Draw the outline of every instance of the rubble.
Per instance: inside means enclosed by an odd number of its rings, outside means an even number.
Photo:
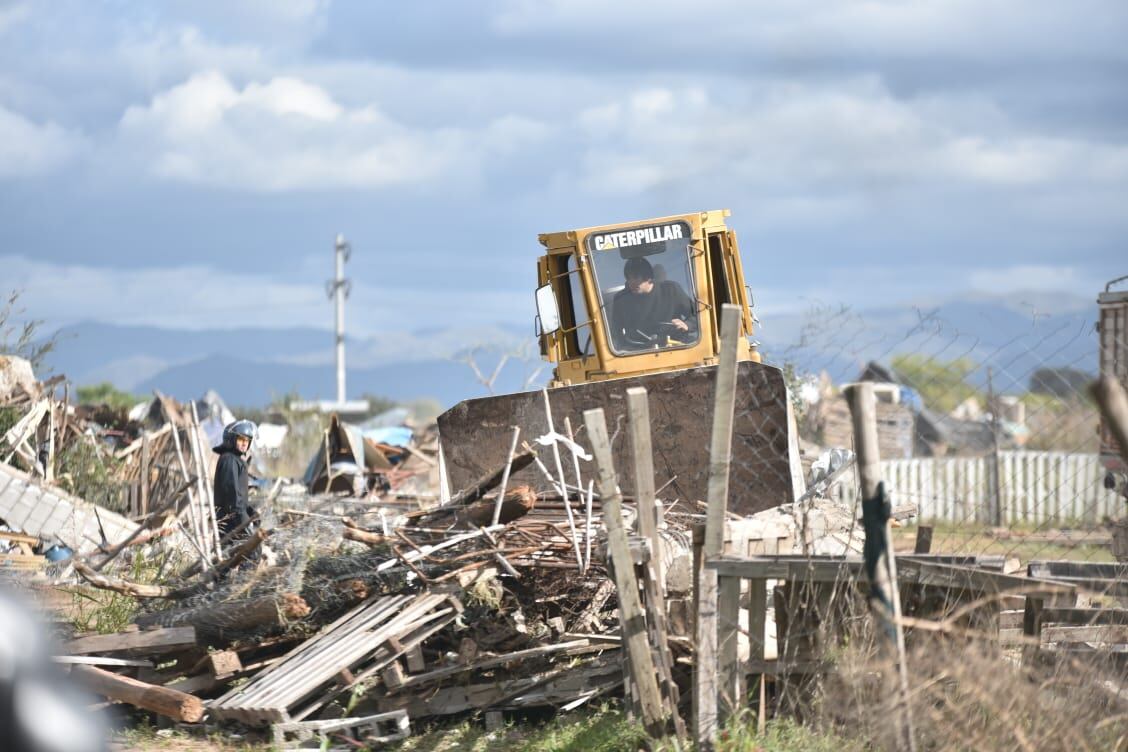
[[[386,419],[354,427],[332,416],[301,484],[280,480],[251,493],[259,517],[220,540],[212,511],[210,429],[225,409],[217,395],[185,405],[159,393],[133,416],[106,427],[84,418],[43,389],[21,398],[22,432],[53,433],[56,449],[78,440],[98,449],[111,465],[125,515],[67,494],[47,478],[53,458],[23,457],[27,471],[0,463],[0,504],[10,497],[41,511],[20,516],[13,500],[0,514],[16,530],[6,534],[9,545],[43,549],[47,542],[64,541],[75,554],[51,579],[111,593],[133,604],[132,624],[112,634],[74,634],[60,647],[57,661],[98,694],[181,723],[225,723],[270,730],[281,744],[309,743],[344,733],[388,742],[408,735],[412,724],[456,714],[536,707],[571,709],[624,689],[634,699],[654,675],[664,716],[684,734],[678,706],[693,645],[693,529],[705,520],[701,508],[672,499],[640,506],[612,485],[582,479],[577,458],[572,476],[546,491],[510,478],[536,471],[552,480],[546,447],[556,448],[559,435],[535,438],[440,503],[435,428],[385,424]],[[810,490],[793,503],[729,522],[726,549],[744,554],[860,551],[861,534],[849,509],[826,493],[851,460],[840,456],[817,466]],[[135,581],[134,565],[149,562],[159,570],[145,581]],[[659,645],[652,662],[639,659],[637,645]],[[639,597],[623,599],[623,586],[638,579]]]

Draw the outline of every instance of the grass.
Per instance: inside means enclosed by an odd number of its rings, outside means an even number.
[[[494,732],[487,732],[478,720],[431,727],[392,748],[396,752],[491,752],[525,750],[533,752],[633,752],[645,746],[648,738],[641,726],[628,720],[618,708],[607,705],[593,711],[579,712],[562,715],[543,723],[510,724]]]
[[[1032,560],[1067,560],[1097,562],[1114,562],[1109,546],[1078,544],[1064,544],[1022,541],[1021,535],[1009,538],[999,538],[992,535],[986,526],[946,524],[933,524],[932,553],[1001,555],[1018,558],[1023,565]],[[916,525],[893,529],[893,543],[896,550],[904,553],[911,552],[917,535]],[[1011,525],[1007,529],[1019,534],[1024,530],[1021,526]],[[1031,527],[1027,532],[1035,532]]]
[[[773,719],[767,723],[764,736],[758,735],[755,716],[750,713],[736,719],[728,724],[716,746],[717,752],[861,752],[865,747],[861,742],[818,731],[785,718]]]
[[[433,727],[393,748],[394,752],[452,752],[456,750],[470,752],[630,752],[647,749],[657,752],[692,752],[693,746],[673,739],[655,740],[650,738],[638,723],[629,720],[618,706],[608,704],[598,708],[561,715],[541,724],[508,725],[498,731],[486,732],[478,720]],[[723,731],[716,746],[716,752],[861,752],[863,745],[829,734],[820,732],[786,719],[774,719],[766,723],[766,735],[758,736],[755,716],[749,713],[731,721]]]
[[[139,601],[134,597],[103,589],[83,588],[66,589],[72,596],[71,608],[67,615],[78,632],[96,632],[102,634],[108,634],[122,631],[132,622],[139,609]],[[142,584],[153,584],[160,570],[161,558],[150,560],[134,556],[127,579]]]
[[[173,729],[158,729],[146,720],[135,727],[113,733],[110,740],[110,749],[116,752],[267,752],[275,748],[267,742],[250,742],[239,739],[225,738],[222,734],[214,733],[203,736],[191,735],[182,731]]]

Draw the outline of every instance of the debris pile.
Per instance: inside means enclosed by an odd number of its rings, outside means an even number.
[[[436,509],[406,511],[392,498],[280,494],[264,513],[259,527],[225,550],[227,558],[204,569],[187,556],[179,574],[154,585],[131,582],[125,576],[100,573],[104,554],[75,561],[75,570],[91,586],[129,595],[142,604],[131,628],[117,634],[78,636],[62,647],[66,660],[82,660],[88,685],[104,695],[183,722],[197,722],[205,712],[209,720],[272,728],[278,738],[316,738],[326,722],[345,715],[390,739],[408,731],[410,722],[467,712],[540,706],[575,707],[617,689],[623,682],[614,590],[602,558],[600,505],[593,500],[590,517],[576,500],[570,501],[576,521],[569,525],[563,500],[540,499],[527,487],[508,488],[500,503],[487,482]],[[323,511],[348,502],[352,515],[339,516]],[[136,553],[128,552],[117,564],[125,572]],[[489,519],[497,504],[499,524]],[[138,694],[139,683],[153,691]]]

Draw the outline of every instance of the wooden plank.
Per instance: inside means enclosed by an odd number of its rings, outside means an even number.
[[[267,707],[287,708],[332,679],[338,672],[385,641],[389,635],[401,633],[400,622],[415,618],[435,604],[434,597],[425,594],[411,602],[409,597],[403,597],[408,603],[402,609],[388,606],[377,610],[376,614],[360,614],[358,618],[336,630],[319,636],[317,640],[308,642],[256,679],[253,686],[248,686],[238,705],[260,703]]]
[[[300,709],[290,712],[294,720],[300,720],[307,717],[352,689],[359,683],[381,674],[388,666],[402,658],[407,650],[418,647],[426,640],[449,625],[457,615],[453,609],[443,609],[434,620],[400,634],[402,640],[398,649],[392,646],[390,639],[373,653],[370,661],[357,664],[357,670],[352,684],[331,689],[327,693],[315,694],[310,702]]]
[[[1106,373],[1094,384],[1090,388],[1091,393],[1097,401],[1106,424],[1116,441],[1122,458],[1128,464],[1128,396],[1123,385],[1112,375]]]
[[[555,704],[562,704],[589,693],[594,689],[603,690],[612,688],[621,682],[621,672],[615,656],[597,656],[581,664],[526,678],[510,678],[481,683],[443,687],[433,692],[380,697],[377,702],[380,710],[406,709],[412,717],[453,715],[471,710],[491,708],[500,709]]]
[[[0,555],[0,568],[17,570],[22,571],[31,571],[44,568],[48,562],[44,556],[34,554],[30,555],[19,553],[5,553]]]
[[[273,721],[282,716],[299,720],[345,690],[341,687],[320,693],[311,704],[306,700],[347,668],[358,682],[378,672],[401,655],[409,641],[407,635],[418,630],[419,640],[434,631],[432,626],[448,624],[459,611],[450,595],[426,592],[417,596],[386,596],[373,599],[350,611],[244,686],[235,689],[212,703],[212,711],[217,717],[238,719],[256,724]],[[385,648],[394,639],[399,647],[391,650]],[[371,655],[376,657],[376,663],[366,663]],[[307,705],[302,711],[297,710],[303,701]]]
[[[1069,608],[1047,607],[1042,609],[1042,617],[1043,623],[1053,623],[1077,625],[1092,625],[1109,624],[1128,625],[1128,609],[1120,608]]]
[[[106,666],[150,668],[154,666],[152,661],[140,659],[132,659],[101,656],[51,656],[52,662],[63,664],[76,664]]]
[[[749,621],[748,625],[749,639],[749,661],[763,660],[765,656],[766,638],[767,594],[767,579],[748,579],[748,603]]]
[[[741,313],[738,306],[726,304],[721,312],[721,323],[722,327],[720,361],[716,374],[710,453],[710,460],[704,553],[707,558],[720,555],[723,549],[724,523],[728,493],[729,471],[732,456],[733,414],[735,406],[737,351]]]
[[[8,531],[0,531],[0,540],[6,540],[12,543],[24,543],[33,546],[38,544],[40,539],[37,536],[27,535],[20,533]]]
[[[658,512],[656,503],[653,458],[650,430],[650,416],[646,389],[642,387],[633,387],[626,390],[628,406],[630,442],[635,473],[635,483],[639,533],[650,541],[652,562],[660,594],[665,594],[665,578],[662,540],[658,533]]]
[[[602,517],[606,530],[620,606],[620,622],[633,682],[638,692],[643,726],[653,736],[661,736],[664,732],[666,717],[656,679],[655,670],[647,638],[645,618],[639,596],[638,585],[633,576],[634,569],[622,520],[622,500],[612,462],[611,448],[603,410],[598,408],[584,412],[584,418],[598,471],[598,479],[604,513]]]
[[[408,671],[412,673],[417,673],[425,671],[426,667],[421,648],[420,646],[416,645],[407,650],[405,654],[405,658]]]
[[[928,554],[931,548],[933,532],[933,527],[930,525],[919,525],[917,531],[914,547],[914,553],[919,554]]]
[[[140,515],[147,515],[149,512],[149,495],[151,479],[150,466],[150,439],[148,431],[143,431],[141,439],[140,476]]]
[[[668,714],[672,718],[676,735],[681,740],[686,740],[687,736],[685,724],[679,713],[680,692],[674,677],[674,661],[669,646],[665,595],[659,591],[652,561],[644,563],[640,568],[642,584],[646,602],[651,644],[654,648],[656,660]]]
[[[1041,634],[1041,641],[1045,643],[1099,643],[1108,645],[1128,643],[1128,625],[1094,625],[1088,626],[1052,624],[1047,622],[1043,614],[1043,624]]]
[[[735,404],[738,341],[740,330],[741,312],[738,306],[727,304],[721,310],[721,343],[719,363],[716,371],[710,453],[705,534],[702,554],[706,561],[721,554],[723,550],[724,524],[732,450],[733,423]],[[718,617],[718,582],[715,570],[705,567],[697,584],[698,602],[694,685],[695,697],[694,740],[700,750],[711,750],[719,730],[717,699]]]
[[[1056,578],[1061,577],[1103,579],[1128,579],[1128,563],[1083,562],[1074,561],[1036,560],[1030,562],[1028,566],[1028,573],[1031,577]]]
[[[224,650],[211,653],[207,656],[208,667],[213,677],[219,679],[228,677],[242,670],[242,664],[239,656],[237,652],[230,650]]]
[[[741,579],[734,577],[718,577],[718,658],[717,662],[718,682],[718,724],[722,726],[744,706],[743,672],[739,661],[738,642],[741,631],[739,622]]]
[[[196,633],[194,627],[174,627],[168,628],[81,637],[63,645],[63,651],[70,654],[82,654],[112,652],[127,650],[143,650],[147,652],[168,652],[196,644]]]
[[[586,639],[580,639],[522,650],[481,659],[475,662],[446,667],[422,674],[404,675],[395,690],[427,684],[468,671],[476,671],[526,659],[561,653],[570,655],[605,651],[609,646],[594,644]]]

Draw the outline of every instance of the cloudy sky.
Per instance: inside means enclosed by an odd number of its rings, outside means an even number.
[[[177,327],[331,325],[324,289],[337,231],[353,241],[351,322],[360,333],[492,321],[524,326],[531,320],[537,233],[723,206],[731,209],[762,318],[818,300],[859,304],[938,300],[967,292],[1058,291],[1091,299],[1100,283],[1128,271],[1128,8],[1124,0],[870,0],[864,3],[817,0],[622,0],[502,0],[401,3],[324,0],[188,0],[151,3],[83,0],[0,1],[0,288],[22,287],[29,312],[57,324],[83,319]]]

